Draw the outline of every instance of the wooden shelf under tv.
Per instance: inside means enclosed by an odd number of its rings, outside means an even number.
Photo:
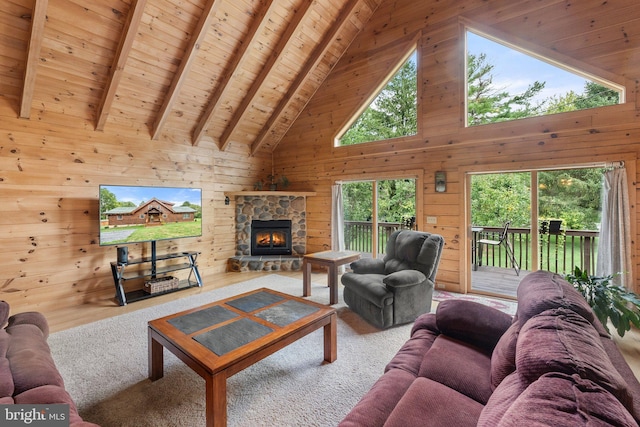
[[[184,252],[172,253],[156,256],[154,250],[154,256],[128,260],[126,263],[115,262],[111,262],[111,267],[116,293],[116,299],[121,306],[137,301],[179,291],[193,287],[202,287],[202,282],[200,274],[197,267],[197,256],[201,253],[197,252]],[[180,280],[177,287],[172,289],[154,293],[150,293],[142,289],[138,289],[130,291],[125,291],[125,282],[130,280],[151,279],[162,277],[172,272],[182,271],[183,270],[190,270],[188,278],[184,280]],[[175,264],[159,265],[157,264],[180,258],[186,258],[187,262]],[[134,266],[145,267],[148,263],[148,268],[136,269],[134,270],[126,268]]]

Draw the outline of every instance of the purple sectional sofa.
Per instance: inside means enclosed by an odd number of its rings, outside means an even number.
[[[519,285],[517,314],[512,317],[492,308],[465,300],[448,300],[440,303],[435,313],[424,314],[415,321],[410,337],[387,366],[384,373],[341,423],[340,427],[361,426],[488,426],[530,426],[537,425],[560,426],[637,426],[640,419],[640,384],[610,337],[582,296],[559,275],[541,271],[527,275]]]
[[[13,404],[27,405],[34,404],[69,404],[69,421],[71,427],[100,427],[95,424],[83,421],[79,414],[71,397],[65,389],[63,380],[53,361],[47,341],[49,330],[48,324],[44,316],[37,312],[31,312],[19,313],[9,317],[9,303],[0,300],[0,405]]]

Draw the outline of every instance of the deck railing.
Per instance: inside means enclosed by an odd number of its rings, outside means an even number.
[[[595,271],[597,248],[599,232],[588,230],[573,230],[569,229],[556,233],[541,233],[539,237],[538,269],[547,270],[561,274],[572,273],[576,265],[593,275]],[[508,239],[513,248],[516,259],[523,270],[531,270],[531,230],[527,228],[519,228],[515,227],[508,230]],[[483,259],[478,261],[483,265],[507,268],[511,268],[510,262],[507,258],[505,247],[501,246],[490,246],[483,251]],[[498,240],[502,228],[492,227],[480,227],[484,229],[475,236],[474,240],[480,237]]]
[[[344,236],[346,249],[371,254],[372,229],[373,225],[371,222],[351,221],[345,221],[345,231]],[[385,251],[387,241],[392,232],[406,227],[401,223],[382,222],[378,224],[378,238],[377,253],[382,255]]]
[[[539,264],[538,269],[547,270],[561,274],[571,273],[576,265],[592,274],[595,270],[598,238],[600,234],[596,231],[584,230],[564,230],[560,233],[548,233],[540,234],[538,253]],[[346,249],[367,253],[372,253],[371,246],[372,222],[345,221],[345,239]],[[523,270],[532,270],[531,237],[531,230],[527,228],[519,228],[515,227],[508,230],[508,238],[514,250],[515,258]],[[471,260],[475,263],[481,261],[481,265],[505,268],[512,268],[511,264],[507,257],[505,247],[501,245],[484,248],[482,255],[482,260]],[[405,228],[402,223],[378,223],[378,244],[377,253],[382,255],[385,251],[386,243],[390,234],[397,229]],[[476,240],[481,237],[498,240],[502,227],[477,227],[483,230],[474,233],[474,246]]]

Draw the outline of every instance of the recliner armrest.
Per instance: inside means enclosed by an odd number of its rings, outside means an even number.
[[[396,288],[412,286],[423,284],[428,278],[421,272],[417,270],[402,270],[395,272],[388,275],[383,279],[383,282],[388,289],[392,291]]]
[[[363,258],[358,260],[351,263],[350,267],[353,272],[357,274],[385,274],[385,267],[383,259]]]

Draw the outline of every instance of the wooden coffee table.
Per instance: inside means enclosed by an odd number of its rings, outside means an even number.
[[[303,296],[311,296],[311,269],[312,265],[324,266],[328,268],[328,285],[330,289],[330,305],[338,304],[338,267],[345,264],[358,260],[361,256],[361,252],[351,251],[326,251],[316,253],[308,254],[303,257],[303,263],[302,267],[303,273]]]
[[[197,373],[206,380],[206,426],[227,426],[226,379],[304,336],[320,328],[324,327],[324,361],[331,363],[337,359],[337,315],[335,309],[273,290],[263,288],[257,290],[150,321],[148,325],[149,365],[149,377],[153,382],[163,377],[163,347],[170,351]]]

